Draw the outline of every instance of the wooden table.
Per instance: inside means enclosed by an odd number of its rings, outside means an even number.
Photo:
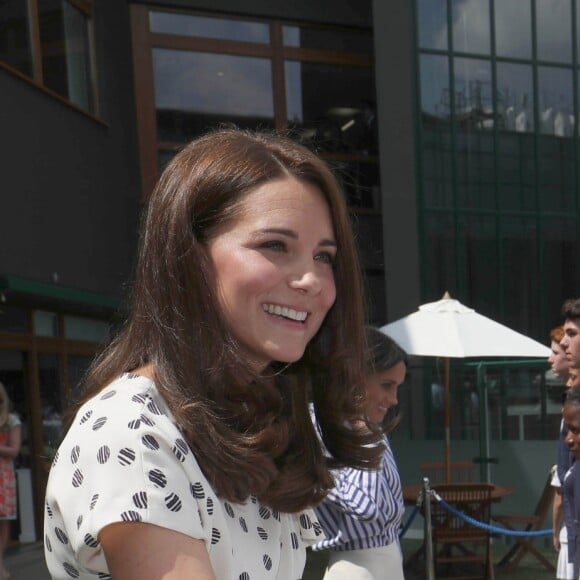
[[[415,505],[418,497],[423,488],[423,483],[418,483],[416,484],[408,484],[402,486],[404,503],[408,505]],[[497,502],[501,501],[501,499],[512,494],[514,489],[508,486],[493,484],[492,494],[491,492],[492,501]],[[432,488],[437,486],[433,485]]]

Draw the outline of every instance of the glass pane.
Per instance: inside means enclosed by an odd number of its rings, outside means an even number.
[[[423,120],[423,124],[439,124],[438,119],[449,119],[450,111],[450,100],[449,71],[448,58],[445,56],[431,55],[421,55],[420,60],[420,82],[421,108]]]
[[[65,338],[100,343],[105,342],[109,336],[109,324],[105,321],[66,315],[64,318],[64,330]]]
[[[68,372],[69,396],[69,400],[71,403],[77,400],[81,392],[81,382],[92,361],[92,357],[78,356],[72,356],[68,355],[68,364],[67,368]]]
[[[555,135],[559,137],[571,137],[574,132],[574,119],[572,70],[548,67],[538,67],[538,88],[540,133],[548,135]]]
[[[483,215],[459,215],[459,235],[460,269],[463,279],[463,284],[467,291],[465,302],[470,305],[477,305],[477,310],[486,315],[496,319],[499,314],[499,292],[498,241],[496,220],[495,216]]]
[[[471,0],[452,0],[453,28],[453,45],[454,51],[484,54],[490,54],[490,15],[489,0],[478,0],[476,3]]]
[[[533,134],[522,134],[502,132],[498,134],[498,148],[497,163],[499,194],[499,203],[503,209],[536,211],[537,207],[535,185],[536,187],[536,160]]]
[[[89,110],[92,108],[90,89],[90,71],[87,22],[86,17],[79,11],[68,3],[57,0],[39,0],[38,4],[44,85],[78,105]]]
[[[16,413],[22,422],[21,433],[22,440],[21,451],[16,463],[21,467],[26,468],[31,466],[30,432],[29,425],[27,394],[28,385],[25,381],[26,372],[25,367],[26,359],[24,353],[18,351],[6,350],[0,350],[0,381],[4,384],[12,405],[12,412]]]
[[[184,142],[221,123],[230,122],[244,128],[273,128],[273,103],[271,65],[269,59],[160,49],[153,49],[153,60],[158,129],[158,138],[162,141]]]
[[[91,85],[88,23],[84,14],[67,2],[63,2],[63,10],[66,54],[68,97],[74,103],[87,110],[93,110]]]
[[[318,28],[299,26],[283,26],[282,30],[283,34],[283,42],[285,46],[298,47],[303,48],[352,52],[372,55],[374,50],[373,45],[373,38],[371,32],[351,30]]]
[[[498,128],[506,131],[525,132],[532,132],[534,128],[533,74],[532,66],[497,62],[497,106]]]
[[[31,52],[29,37],[28,7],[26,2],[19,0],[5,0],[2,4],[0,11],[0,60],[12,67],[29,76],[33,76],[33,72]]]
[[[456,156],[457,203],[460,208],[481,209],[495,209],[496,205],[494,152],[493,133],[475,132],[465,131],[457,134],[456,145]]]
[[[538,172],[540,209],[562,211],[575,212],[575,168],[573,140],[549,136],[540,136],[538,140]]]
[[[33,315],[34,331],[37,336],[52,337],[58,336],[58,318],[55,313],[44,311],[34,311]]]
[[[226,40],[251,42],[264,44],[270,42],[269,26],[263,23],[240,20],[227,19],[151,11],[150,16],[150,27],[152,32]]]
[[[530,0],[501,0],[495,2],[494,6],[496,47],[496,52],[498,56],[530,59],[532,54],[532,28],[531,7]]]
[[[545,60],[568,63],[572,61],[572,40],[571,31],[572,27],[571,0],[536,0],[537,42],[537,54],[539,60]]]
[[[489,130],[493,128],[493,106],[490,62],[478,59],[456,58],[454,62],[455,88],[455,118],[458,125],[464,130]]]
[[[560,218],[543,217],[540,224],[541,232],[541,250],[543,257],[543,265],[544,271],[540,279],[550,281],[549,285],[544,283],[545,305],[545,312],[558,314],[562,305],[563,297],[577,296],[576,281],[578,277],[578,246],[576,242],[576,234],[577,226],[574,217]]]
[[[0,332],[27,333],[29,332],[28,311],[24,309],[5,304],[0,304]]]
[[[540,274],[538,260],[538,240],[537,221],[535,217],[530,218],[504,217],[501,224],[501,228],[503,255],[503,277],[506,290],[504,298],[504,324],[529,336],[541,336],[540,316],[530,316],[530,312],[540,312]]]
[[[361,265],[363,269],[377,271],[382,270],[384,265],[382,223],[382,218],[380,214],[361,213],[355,215],[353,221],[353,228],[357,242],[361,259]]]
[[[422,261],[425,284],[425,295],[437,300],[447,291],[453,296],[457,294],[458,282],[456,274],[457,270],[456,265],[457,256],[456,251],[455,225],[453,215],[449,213],[425,212]]]
[[[48,460],[52,459],[60,442],[62,434],[62,417],[64,400],[63,393],[63,388],[59,363],[59,357],[51,355],[39,355],[38,358],[43,432],[44,457]]]
[[[426,208],[433,208],[437,207],[448,208],[454,207],[455,203],[453,195],[452,164],[452,150],[451,131],[450,127],[442,124],[426,124],[425,119],[422,134],[423,139],[422,164],[423,187],[422,192],[423,203]]]
[[[422,48],[448,50],[447,29],[447,4],[446,0],[417,0],[417,11],[419,46]]]
[[[377,153],[377,126],[376,121],[374,73],[372,68],[306,63],[287,61],[285,65],[288,120],[293,135],[301,142],[315,146],[324,151],[372,154]]]
[[[347,198],[347,203],[353,207],[376,209],[380,209],[379,164],[375,161],[370,162],[350,161],[340,161],[329,159],[328,161],[334,170],[340,181]]]

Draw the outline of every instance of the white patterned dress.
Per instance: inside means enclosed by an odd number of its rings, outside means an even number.
[[[111,578],[102,549],[98,541],[99,532],[107,525],[123,521],[140,521],[164,527],[205,541],[216,578],[220,580],[296,580],[301,578],[305,562],[305,547],[323,538],[323,533],[312,509],[296,514],[279,513],[259,504],[255,497],[241,505],[225,501],[215,495],[153,382],[146,377],[125,374],[83,405],[59,449],[52,466],[46,493],[45,520],[45,556],[52,578],[90,580]]]

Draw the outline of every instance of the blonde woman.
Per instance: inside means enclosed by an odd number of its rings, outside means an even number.
[[[4,554],[10,538],[10,521],[16,519],[16,484],[13,460],[20,452],[21,438],[21,424],[19,418],[14,414],[10,413],[10,402],[4,385],[0,382],[0,579],[5,580],[10,578],[10,574],[4,566]]]

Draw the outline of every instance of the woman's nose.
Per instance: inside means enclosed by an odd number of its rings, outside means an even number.
[[[317,273],[311,268],[306,268],[294,273],[290,276],[289,285],[291,288],[311,294],[315,295],[320,292],[322,285],[321,280]]]

